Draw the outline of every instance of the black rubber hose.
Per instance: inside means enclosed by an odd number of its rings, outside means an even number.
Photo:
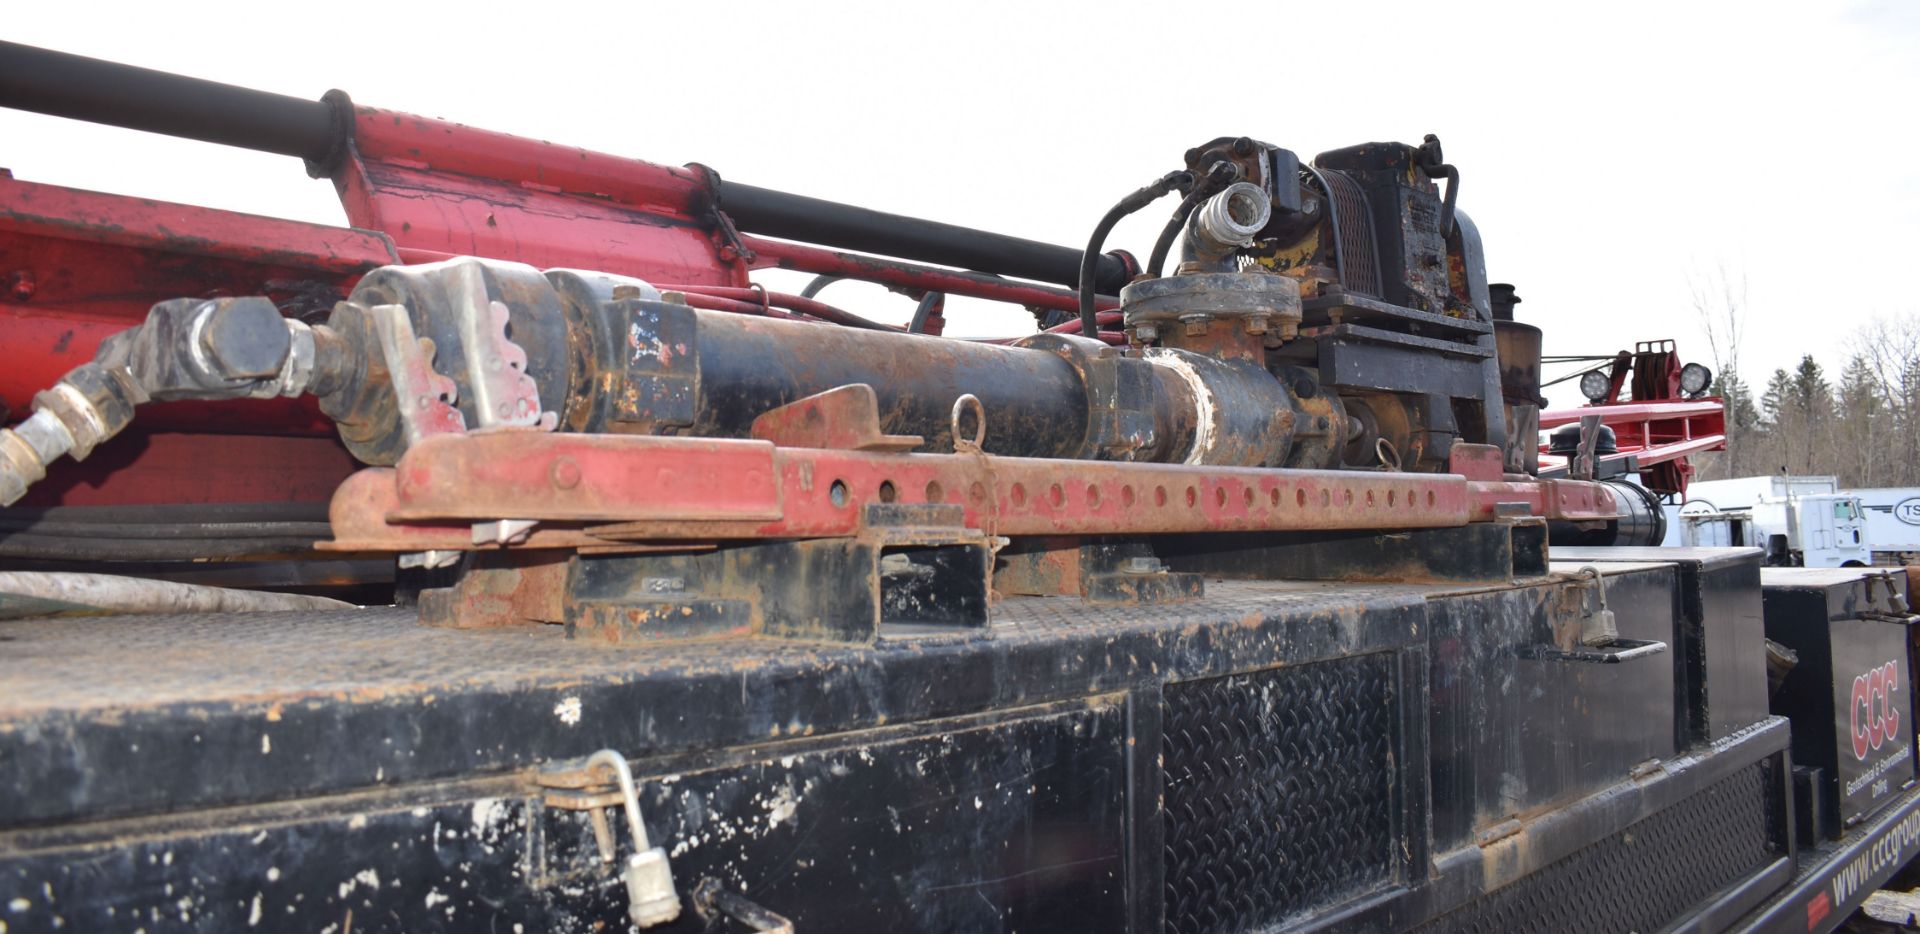
[[[66,523],[84,523],[113,526],[129,523],[154,523],[327,522],[329,506],[327,502],[241,502],[234,503],[88,506],[16,507],[0,510],[0,521],[19,522],[52,521]]]
[[[0,42],[0,106],[314,160],[324,159],[337,143],[339,127],[329,104],[7,42]]]
[[[929,220],[905,216],[723,180],[717,181],[717,201],[741,231],[880,255],[1062,285],[1073,285],[1078,256],[1071,248]],[[1116,256],[1097,259],[1097,277],[1102,287],[1117,291],[1130,274],[1126,263]]]
[[[1083,336],[1098,339],[1096,309],[1096,269],[1106,237],[1122,218],[1137,211],[1172,190],[1193,184],[1193,174],[1184,170],[1169,173],[1157,181],[1131,193],[1109,209],[1096,226],[1081,257],[1078,280],[1078,308]]]
[[[0,106],[302,158],[315,167],[339,151],[352,127],[344,96],[330,95],[328,100],[309,100],[8,42],[0,42]],[[716,180],[718,203],[745,232],[1071,286],[1078,258],[1072,248],[725,181]],[[1118,291],[1129,275],[1128,263],[1116,256],[1097,261],[1100,287]]]
[[[64,537],[23,534],[8,534],[0,538],[0,557],[83,560],[190,560],[300,554],[312,551],[317,539],[307,537],[254,539],[178,539],[174,540]]]
[[[331,537],[331,525],[326,522],[257,521],[192,523],[123,523],[110,525],[94,522],[67,522],[40,520],[16,520],[0,517],[0,542],[15,534],[26,534],[38,537],[97,538],[164,540],[253,538],[304,538],[319,540]]]
[[[825,287],[843,280],[847,277],[831,274],[821,274],[812,279],[799,293],[800,297],[810,299],[815,298]]]
[[[1161,277],[1166,260],[1176,239],[1195,209],[1209,197],[1239,177],[1239,170],[1235,164],[1223,160],[1213,164],[1207,176],[1184,198],[1156,240],[1147,269],[1147,276],[1154,278]]]
[[[907,329],[912,333],[925,333],[928,321],[934,311],[941,308],[944,304],[945,294],[940,292],[930,291],[925,293],[917,304],[915,311]]]

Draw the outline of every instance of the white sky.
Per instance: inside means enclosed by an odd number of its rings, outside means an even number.
[[[1207,22],[1208,4],[973,2],[840,4],[789,2],[570,4],[227,3],[13,4],[0,31],[5,39],[310,98],[339,86],[359,102],[674,165],[699,160],[742,182],[1078,247],[1112,201],[1175,165],[1186,147],[1220,135],[1252,135],[1303,156],[1352,143],[1438,134],[1464,179],[1460,205],[1480,226],[1493,279],[1518,285],[1522,318],[1547,330],[1547,354],[1609,353],[1639,340],[1674,337],[1688,359],[1708,359],[1688,284],[1722,266],[1746,280],[1749,313],[1742,368],[1752,383],[1810,351],[1838,370],[1850,332],[1878,313],[1920,312],[1911,277],[1920,236],[1920,2],[1278,3],[1233,6],[1239,21]],[[0,160],[17,178],[334,224],[345,222],[329,184],[306,178],[296,160],[0,110]],[[1029,318],[953,302],[949,333],[1003,333]],[[908,300],[838,284],[823,297],[873,314],[904,318]],[[1172,199],[1122,225],[1108,243],[1145,255]]]

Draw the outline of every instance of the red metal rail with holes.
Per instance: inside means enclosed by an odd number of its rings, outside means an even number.
[[[1433,475],[1355,471],[1313,471],[1011,458],[980,454],[900,454],[778,446],[768,441],[633,436],[498,432],[437,435],[413,445],[395,468],[362,470],[333,499],[334,550],[458,550],[474,548],[471,523],[506,518],[558,523],[534,530],[525,547],[589,548],[643,542],[850,536],[859,530],[863,506],[873,503],[943,503],[963,506],[965,524],[993,535],[1018,536],[1446,527],[1494,519],[1503,504],[1525,504],[1528,514],[1579,521],[1618,517],[1615,501],[1603,487],[1571,481],[1505,482],[1497,476],[1498,453],[1490,460],[1463,451],[1454,474]]]

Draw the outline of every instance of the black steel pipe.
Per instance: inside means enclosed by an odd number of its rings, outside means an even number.
[[[7,42],[0,42],[0,106],[319,161],[325,158],[334,146],[336,126],[329,104]]]
[[[665,431],[695,437],[746,438],[759,415],[802,398],[852,384],[868,384],[875,393],[883,432],[923,437],[928,451],[953,450],[951,423],[956,398],[970,393],[980,400],[986,417],[985,451],[1006,456],[1097,459],[1111,455],[1098,447],[1088,449],[1090,410],[1146,412],[1152,443],[1132,452],[1135,460],[1171,463],[1185,456],[1194,443],[1197,405],[1191,386],[1178,371],[1138,359],[1114,360],[1111,365],[1127,369],[1112,380],[1128,394],[1089,402],[1087,375],[1054,349],[1010,347],[644,303],[619,320],[634,327],[644,343],[659,334],[685,349],[657,373],[628,373],[624,384],[591,378],[575,383],[602,400],[610,384],[617,399],[606,426],[587,424],[587,430]],[[618,331],[623,362],[628,331]],[[676,425],[657,417],[672,411]],[[570,411],[584,406],[570,400]]]
[[[719,186],[719,204],[743,231],[764,235],[1068,286],[1078,283],[1081,252],[1072,248],[730,182],[723,179]],[[1108,253],[1098,257],[1095,282],[1100,292],[1115,295],[1131,276],[1123,259]]]
[[[318,165],[333,152],[347,121],[337,121],[330,104],[12,43],[0,42],[0,106],[297,157]],[[742,231],[1067,286],[1076,285],[1081,252],[1071,248],[724,181],[718,189],[720,203]],[[1098,259],[1096,285],[1102,293],[1116,294],[1131,274],[1125,261],[1111,253]]]

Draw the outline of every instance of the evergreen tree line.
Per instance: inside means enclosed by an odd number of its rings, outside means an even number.
[[[1724,399],[1727,419],[1727,451],[1695,458],[1699,479],[1787,473],[1837,476],[1844,488],[1920,486],[1920,313],[1877,318],[1855,333],[1847,344],[1849,355],[1836,377],[1811,355],[1805,355],[1794,369],[1775,369],[1758,392],[1738,375],[1738,329],[1725,327],[1739,312],[1738,302],[1726,301],[1715,316],[1702,307],[1718,364],[1716,384],[1710,392]]]

